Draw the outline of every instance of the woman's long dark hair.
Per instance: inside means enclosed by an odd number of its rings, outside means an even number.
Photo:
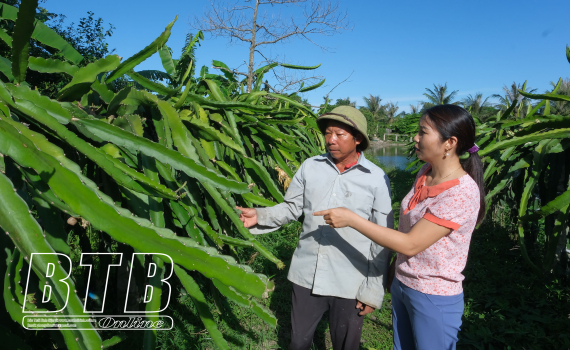
[[[423,114],[428,118],[431,125],[435,127],[439,133],[443,142],[455,136],[458,141],[456,151],[459,156],[465,155],[467,151],[475,144],[476,130],[476,125],[470,113],[465,109],[455,105],[438,105],[428,109]],[[486,210],[484,182],[483,173],[484,175],[483,165],[480,157],[477,152],[468,154],[467,159],[459,159],[463,168],[478,185],[480,192],[480,207],[477,219],[477,224],[480,224],[484,219]]]

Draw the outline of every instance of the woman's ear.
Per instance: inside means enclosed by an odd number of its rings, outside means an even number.
[[[449,149],[456,149],[458,142],[458,141],[457,137],[453,136],[446,141],[448,143]]]

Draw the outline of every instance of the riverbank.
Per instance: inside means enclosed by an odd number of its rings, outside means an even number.
[[[370,140],[370,147],[373,148],[389,147],[394,146],[404,146],[408,144],[408,142],[397,142],[389,140],[385,141],[381,140]]]

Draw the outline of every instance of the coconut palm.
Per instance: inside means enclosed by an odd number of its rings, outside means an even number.
[[[550,101],[551,107],[551,114],[555,115],[570,116],[570,102],[564,101]],[[570,96],[570,77],[562,80],[561,84],[557,92],[557,94],[561,95]],[[550,83],[554,88],[556,85],[556,83],[552,82]]]
[[[508,109],[513,103],[516,103],[512,113],[516,118],[524,118],[527,112],[528,107],[530,106],[530,102],[528,98],[524,97],[520,94],[519,90],[530,93],[536,92],[536,89],[528,90],[526,88],[526,82],[523,84],[518,84],[514,81],[510,86],[504,85],[503,88],[504,95],[495,94],[491,97],[497,98],[500,102],[494,106],[504,111]]]
[[[459,90],[455,90],[448,94],[448,90],[447,83],[443,85],[439,84],[434,86],[433,90],[428,88],[426,88],[427,93],[422,94],[427,97],[428,101],[422,102],[424,108],[428,108],[437,105],[452,104],[455,97],[458,91]]]
[[[382,106],[381,103],[382,99],[378,96],[374,96],[370,93],[369,97],[363,97],[364,103],[365,101],[365,106],[372,115],[374,119],[377,119],[382,110]]]
[[[493,105],[488,101],[489,97],[483,99],[483,93],[477,93],[473,95],[470,94],[466,97],[460,101],[461,105],[466,109],[470,111],[471,114],[480,118],[484,120],[488,113],[485,113],[485,107],[490,107]]]
[[[388,102],[387,104],[383,106],[383,109],[387,117],[390,124],[394,123],[393,122],[394,117],[395,117],[397,112],[399,108],[397,104],[398,103]]]
[[[422,103],[419,103],[415,105],[410,105],[410,112],[411,114],[415,114],[420,113],[420,112],[423,108],[423,107]]]

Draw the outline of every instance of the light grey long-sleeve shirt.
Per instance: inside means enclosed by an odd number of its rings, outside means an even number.
[[[391,205],[389,180],[384,171],[369,161],[361,154],[356,165],[341,173],[335,165],[329,153],[307,159],[298,170],[291,182],[283,203],[267,208],[256,208],[258,224],[250,229],[251,234],[260,234],[270,232],[289,222],[297,219],[304,213],[303,229],[291,263],[288,278],[291,282],[312,290],[313,294],[354,299],[376,308],[381,307],[384,294],[384,286],[389,264],[390,250],[378,245],[352,228],[332,228],[326,224],[322,216],[313,216],[313,212],[339,207],[347,208],[364,218],[382,226],[393,228],[393,215]]]

